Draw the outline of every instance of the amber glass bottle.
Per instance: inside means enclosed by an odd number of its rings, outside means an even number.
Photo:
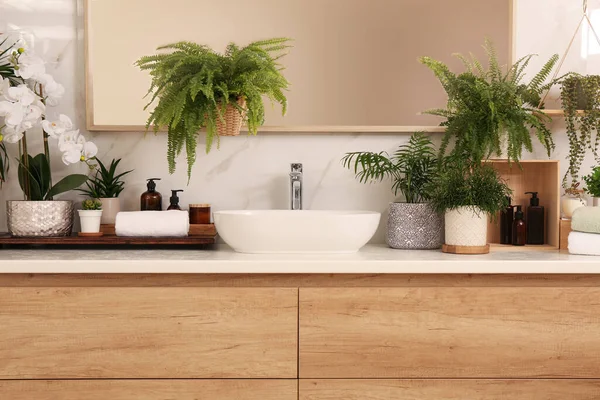
[[[160,178],[148,178],[147,188],[148,190],[141,195],[141,199],[140,206],[141,211],[162,211],[162,195],[156,191],[156,185],[155,180],[160,180]]]
[[[517,210],[516,209],[513,225],[512,240],[512,244],[516,246],[524,246],[526,243],[526,232],[527,234],[526,224],[524,219],[524,215],[521,206],[516,206]]]

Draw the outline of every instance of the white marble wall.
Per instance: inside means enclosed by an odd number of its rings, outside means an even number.
[[[140,195],[145,189],[145,177],[163,177],[158,187],[167,202],[170,189],[184,189],[181,204],[204,202],[212,203],[215,209],[286,208],[288,204],[288,171],[290,162],[303,162],[305,170],[305,204],[308,209],[364,209],[385,211],[389,202],[395,200],[388,184],[361,185],[354,180],[352,173],[343,169],[340,160],[345,152],[361,150],[391,150],[408,139],[408,135],[351,134],[318,135],[296,134],[261,134],[257,137],[222,138],[221,150],[198,157],[191,182],[187,186],[184,159],[179,163],[181,167],[175,175],[168,175],[165,156],[166,136],[138,133],[86,133],[94,138],[100,149],[99,156],[104,160],[123,157],[122,167],[136,170],[126,178],[126,188],[122,196],[123,206],[127,209],[137,209]],[[20,29],[33,32],[36,37],[36,48],[50,62],[56,78],[67,87],[67,96],[55,112],[71,115],[80,127],[85,126],[85,113],[82,5],[76,0],[0,0],[0,31]],[[535,37],[548,45],[554,43],[565,35],[560,28],[541,33],[537,27],[522,19],[523,29],[518,30],[517,53],[536,51],[540,42],[528,40]],[[4,200],[21,198],[13,168],[9,181],[0,192],[0,215],[4,215]],[[556,129],[558,149],[553,158],[563,159],[568,152],[563,130],[558,122]],[[66,168],[56,158],[53,162],[55,179],[76,171],[77,167]],[[558,27],[563,27],[562,11],[548,7],[535,7],[535,16],[550,9]],[[563,4],[563,0],[518,0],[522,4],[534,2]],[[545,154],[537,148],[531,158],[542,158]],[[383,242],[383,234],[381,229],[374,241]],[[65,198],[82,199],[75,192]],[[0,217],[0,231],[5,227],[5,219]],[[117,88],[113,90],[115,96],[127,88]],[[82,165],[79,172],[86,172]]]

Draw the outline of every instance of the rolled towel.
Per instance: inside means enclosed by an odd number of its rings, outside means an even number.
[[[577,232],[573,231],[569,234],[568,241],[568,247],[569,253],[573,254],[584,255],[593,255],[597,256],[600,255],[600,234]]]
[[[117,236],[134,237],[184,237],[188,235],[189,229],[189,216],[187,211],[172,210],[170,211],[150,211],[128,212],[119,212],[116,217],[115,230]]]
[[[571,228],[573,231],[591,233],[600,233],[600,207],[580,207],[573,212],[571,223]]]

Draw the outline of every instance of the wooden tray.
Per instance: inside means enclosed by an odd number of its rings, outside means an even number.
[[[14,237],[7,233],[0,233],[0,246],[6,247],[17,246],[33,247],[46,246],[58,246],[76,248],[83,246],[121,247],[125,246],[134,247],[160,247],[164,248],[171,247],[207,247],[216,243],[216,235],[212,236],[192,236],[176,238],[174,237],[120,237],[113,235],[105,235],[97,237],[77,236],[77,234],[65,237]]]

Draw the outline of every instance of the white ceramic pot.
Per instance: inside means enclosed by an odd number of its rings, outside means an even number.
[[[587,206],[587,202],[585,199],[581,199],[576,197],[566,195],[561,198],[561,217],[570,219],[572,216],[574,211],[579,208]]]
[[[99,200],[102,204],[102,211],[103,211],[101,220],[101,224],[115,224],[116,218],[117,213],[120,212],[120,198],[100,198]]]
[[[593,206],[596,207],[600,207],[600,197],[595,197],[591,198],[593,199]]]
[[[103,210],[78,210],[79,215],[80,219],[81,231],[83,233],[96,233],[100,232],[100,227]]]
[[[487,243],[487,232],[488,222],[486,213],[478,209],[477,210],[472,207],[460,207],[456,209],[445,212],[445,242],[447,245],[462,246],[485,246]]]

